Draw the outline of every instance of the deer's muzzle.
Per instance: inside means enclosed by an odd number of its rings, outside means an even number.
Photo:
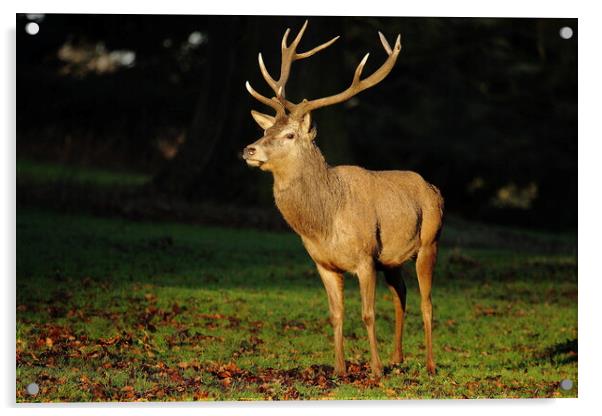
[[[263,152],[260,152],[258,148],[252,145],[248,145],[250,146],[245,147],[243,151],[242,156],[249,166],[253,166],[256,167],[262,164],[267,161],[263,155]]]

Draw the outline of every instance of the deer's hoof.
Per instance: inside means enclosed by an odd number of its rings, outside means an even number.
[[[377,364],[379,365],[371,365],[371,371],[374,378],[379,379],[382,377],[383,373],[383,369],[381,364]]]
[[[436,368],[435,364],[431,362],[427,364],[427,372],[431,375],[435,375],[436,373]]]
[[[400,364],[404,362],[404,357],[402,353],[400,352],[394,352],[391,357],[391,364]]]

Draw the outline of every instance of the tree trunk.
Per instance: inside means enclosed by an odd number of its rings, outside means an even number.
[[[175,157],[167,163],[155,178],[155,184],[159,189],[187,197],[198,195],[214,195],[216,190],[210,185],[215,184],[217,172],[212,168],[216,159],[219,159],[226,138],[239,138],[243,108],[240,104],[241,87],[241,58],[244,59],[244,37],[247,21],[246,17],[230,16],[216,16],[209,19],[208,36],[208,52],[199,97],[190,126],[186,135],[186,140]],[[218,183],[222,182],[218,177]]]

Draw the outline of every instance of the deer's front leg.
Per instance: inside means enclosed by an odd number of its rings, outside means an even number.
[[[344,298],[343,293],[343,275],[328,270],[317,264],[317,268],[327,292],[330,312],[330,318],[334,333],[335,355],[335,373],[340,376],[345,375],[346,371],[344,358],[343,337]]]
[[[374,308],[375,304],[376,278],[376,271],[372,262],[368,262],[357,270],[359,282],[362,304],[362,318],[365,324],[367,330],[371,352],[371,367],[373,374],[377,377],[382,376],[382,364],[379,357],[377,343],[375,327],[375,312]]]

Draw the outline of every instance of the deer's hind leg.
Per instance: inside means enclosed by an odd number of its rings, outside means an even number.
[[[432,344],[432,304],[431,299],[432,277],[437,255],[437,241],[422,246],[419,250],[416,262],[416,268],[421,298],[421,310],[423,319],[426,355],[427,367],[427,371],[431,374],[435,374],[435,365],[433,357]]]
[[[388,268],[384,270],[384,272],[387,284],[393,296],[393,301],[395,309],[395,330],[394,347],[391,359],[392,363],[399,363],[403,362],[403,345],[402,345],[404,325],[406,306],[406,295],[407,291],[403,275],[403,270],[401,266],[394,268]]]

